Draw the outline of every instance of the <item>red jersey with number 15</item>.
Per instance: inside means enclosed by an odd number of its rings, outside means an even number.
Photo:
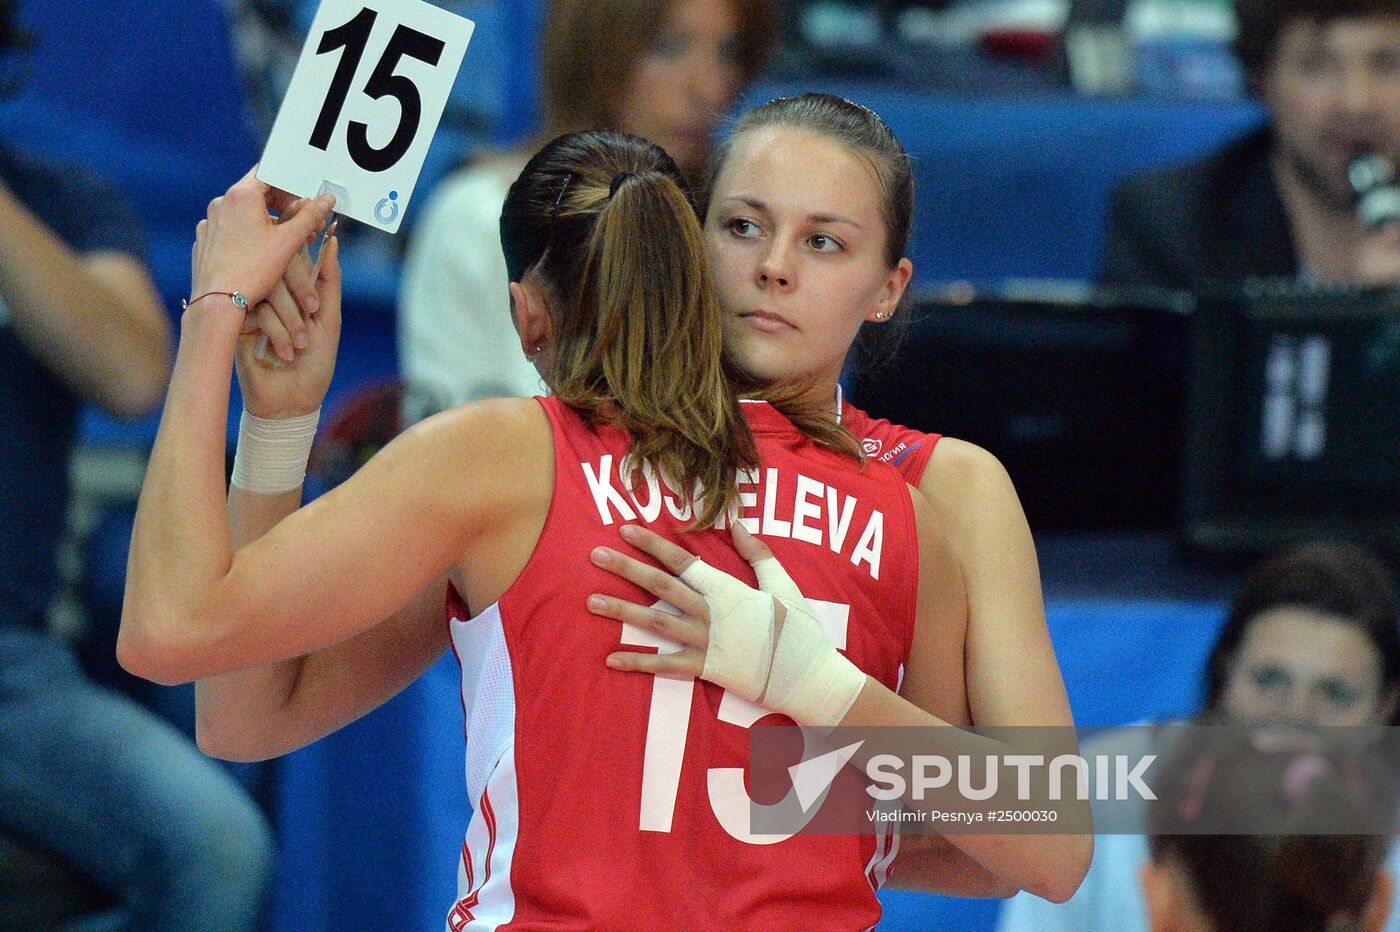
[[[610,670],[604,657],[620,649],[673,651],[678,645],[587,612],[584,601],[595,591],[650,604],[644,591],[591,565],[588,554],[600,544],[634,553],[618,534],[622,524],[641,522],[722,569],[754,585],[752,569],[733,551],[727,528],[682,533],[692,514],[654,473],[631,489],[623,465],[629,438],[618,428],[591,428],[555,398],[539,399],[552,424],[556,465],[553,501],[537,547],[518,578],[497,603],[469,620],[459,598],[449,595],[449,625],[462,672],[467,739],[466,780],[475,807],[459,866],[459,897],[448,917],[447,929],[867,929],[880,919],[877,891],[895,854],[896,836],[885,827],[865,835],[750,836],[746,781],[750,725],[784,720],[710,683]],[[833,641],[862,671],[897,690],[911,644],[918,574],[916,531],[907,485],[895,469],[877,460],[860,469],[850,459],[817,447],[767,403],[745,403],[763,465],[741,478],[741,520],[773,550],[804,593]]]

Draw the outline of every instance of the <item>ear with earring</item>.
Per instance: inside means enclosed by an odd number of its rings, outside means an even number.
[[[532,352],[526,354],[526,360],[532,363],[536,361],[542,352],[542,347],[539,343],[533,347]]]

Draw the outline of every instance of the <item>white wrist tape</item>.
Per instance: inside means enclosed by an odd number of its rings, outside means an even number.
[[[774,595],[753,588],[734,577],[697,560],[681,574],[681,580],[705,597],[710,615],[709,640],[702,677],[774,711],[786,714],[801,725],[832,727],[840,723],[864,687],[866,676],[834,648],[797,588],[773,558],[791,599],[783,598],[787,617],[774,644]],[[765,575],[772,574],[773,566],[765,567]]]
[[[710,615],[709,641],[702,676],[749,701],[757,701],[767,685],[774,649],[773,601],[772,597],[697,559],[681,575],[680,579],[705,597]]]
[[[320,415],[320,408],[310,414],[284,419],[265,419],[250,415],[246,410],[242,414],[231,483],[241,489],[258,494],[278,494],[294,490],[303,484],[310,452]]]

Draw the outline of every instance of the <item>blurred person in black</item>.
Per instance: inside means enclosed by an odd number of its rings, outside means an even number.
[[[0,148],[0,929],[244,930],[255,927],[270,872],[271,834],[257,808],[229,775],[177,730],[130,700],[91,682],[70,649],[48,630],[47,611],[59,588],[57,553],[69,503],[68,459],[76,438],[79,408],[86,402],[119,417],[137,417],[156,407],[164,390],[170,367],[170,323],[146,268],[138,223],[120,193],[73,166],[55,167],[5,143]],[[12,0],[0,0],[0,56],[20,55]]]
[[[1360,220],[1347,168],[1354,159],[1370,153],[1400,162],[1400,7],[1392,0],[1234,0],[1239,26],[1235,47],[1253,93],[1266,105],[1267,124],[1193,164],[1132,178],[1115,192],[1111,204],[1102,277],[1105,283],[1191,289],[1253,277],[1280,277],[1313,283],[1400,286],[1400,223],[1373,227]]]

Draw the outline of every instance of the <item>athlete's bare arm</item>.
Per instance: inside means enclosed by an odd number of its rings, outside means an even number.
[[[291,659],[202,679],[196,683],[196,735],[201,749],[212,756],[233,760],[261,760],[289,753],[341,728],[388,701],[414,681],[448,649],[449,639],[443,612],[446,578],[434,582],[395,615],[346,641]]]
[[[196,737],[203,751],[214,756],[238,760],[259,760],[289,752],[322,737],[392,697],[447,649],[447,636],[442,617],[444,581],[440,580],[385,622],[345,642],[305,656],[231,672],[196,682]],[[239,340],[237,371],[245,412],[263,419],[302,417],[321,408],[334,371],[341,325],[339,296],[318,273],[305,249],[292,259],[269,299],[251,310]],[[232,485],[228,503],[230,542],[235,551],[262,536],[301,506],[302,487],[278,494],[257,494]],[[280,223],[289,222],[305,202],[287,202],[275,192],[269,205],[281,211]],[[265,337],[282,361],[274,365],[258,352],[259,339]]]
[[[973,721],[980,726],[1022,725],[1073,726],[1072,716],[1046,624],[1037,559],[1031,533],[1010,477],[996,458],[978,446],[944,437],[935,448],[919,488],[933,506],[964,579],[968,602],[967,663],[967,693]]]
[[[541,523],[550,488],[535,488],[540,459],[552,467],[549,427],[535,401],[512,399],[467,406],[426,421],[395,440],[340,487],[282,520],[269,533],[234,551],[224,515],[221,463],[209,467],[213,475],[197,476],[183,431],[163,429],[164,451],[159,439],[138,510],[118,652],[127,669],[158,682],[184,682],[259,664],[298,657],[354,636],[384,620],[453,568],[493,565],[493,554],[520,549],[507,543],[529,523]],[[515,478],[511,488],[502,488],[501,474]]]
[[[935,449],[919,490],[911,490],[920,543],[919,606],[910,658],[900,692],[904,704],[872,679],[843,724],[1072,725],[1061,678],[1046,629],[1033,544],[1015,491],[999,462],[977,446],[945,437]],[[1074,870],[1079,859],[1087,871],[1093,838],[1060,835],[1032,845],[1027,838],[998,840],[915,835],[904,837],[889,882],[901,888],[957,896],[1008,897],[1025,887],[1055,901],[1068,898],[1084,872]],[[988,621],[1015,613],[1019,623]],[[932,501],[928,488],[937,487],[939,497]],[[999,874],[985,864],[1005,865]],[[919,711],[934,719],[921,722]]]
[[[405,689],[445,653],[451,644],[444,613],[448,579],[446,575],[433,582],[393,615],[350,639],[302,656],[199,680],[196,685],[196,731],[200,748],[212,756],[233,760],[260,760],[292,752],[362,717]],[[233,488],[229,500],[230,529],[235,547],[257,538],[299,507],[299,494],[257,495]],[[459,592],[469,588],[459,582]]]
[[[975,445],[945,437],[936,446],[920,484],[921,499],[933,507],[932,525],[951,551],[959,569],[959,580],[967,601],[965,650],[956,667],[964,672],[971,721],[982,726],[1015,725],[1072,726],[1072,718],[1046,625],[1034,544],[1011,480],[995,457]],[[1015,885],[969,862],[959,849],[932,835],[904,838],[890,881],[898,887],[967,896],[1009,896],[1016,892]],[[958,721],[939,712],[942,667],[953,663],[939,647],[937,637],[925,637],[939,629],[920,620],[902,695],[919,707],[953,723]],[[1075,844],[1086,866],[1093,849],[1091,836]]]
[[[947,532],[937,512],[918,488],[909,488],[918,535],[919,561],[918,600],[909,661],[905,669],[899,695],[941,719],[955,725],[965,726],[973,724],[967,692],[965,665],[969,605],[963,573],[947,540]]]
[[[533,401],[512,399],[469,405],[424,422],[399,437],[341,487],[287,517],[260,538],[235,550],[227,525],[223,456],[229,377],[243,316],[227,296],[214,296],[191,304],[184,317],[174,376],[137,510],[118,653],[127,669],[159,682],[182,682],[297,656],[347,639],[391,615],[447,572],[480,569],[488,587],[514,576],[531,544],[524,539],[539,530],[552,490],[552,447],[547,419]],[[327,205],[319,202],[280,227],[267,215],[268,189],[250,174],[210,207],[209,219],[200,225],[194,254],[195,292],[244,290],[254,304],[269,296],[306,238],[320,227]],[[333,239],[321,271],[326,293],[339,298],[339,269]]]
[[[919,536],[920,556],[919,604],[910,656],[899,695],[950,724],[966,726],[973,724],[967,695],[966,656],[968,601],[963,573],[946,542],[947,530],[933,506],[919,489],[910,489]],[[892,887],[953,896],[978,897],[1009,897],[1020,889],[974,860],[940,835],[906,835],[900,838],[899,852],[887,881]]]

